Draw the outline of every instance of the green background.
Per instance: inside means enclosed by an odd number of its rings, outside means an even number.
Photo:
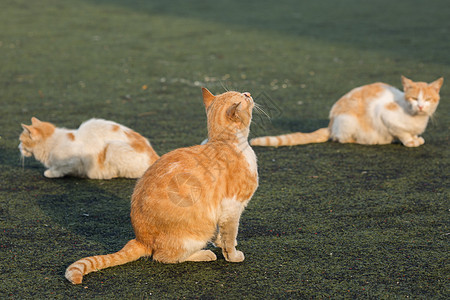
[[[44,167],[32,158],[22,165],[17,147],[22,123],[29,124],[32,115],[61,127],[77,128],[81,122],[93,117],[110,119],[132,128],[149,138],[158,154],[200,143],[206,136],[206,122],[200,87],[206,85],[214,94],[227,90],[249,91],[273,118],[255,115],[251,136],[313,130],[326,126],[329,109],[338,98],[354,87],[380,81],[399,87],[402,74],[414,80],[430,82],[442,76],[450,80],[450,6],[446,0],[422,0],[212,1],[0,0],[0,296],[14,298],[198,298],[202,299],[273,298],[426,298],[443,299],[448,296],[449,204],[449,89],[446,81],[441,91],[442,100],[424,135],[426,145],[411,149],[401,145],[367,146],[331,143],[281,148],[254,148],[258,158],[260,186],[241,218],[238,247],[247,257],[243,263],[227,263],[219,251],[217,262],[165,265],[146,259],[86,275],[82,285],[74,286],[64,278],[65,267],[83,256],[116,252],[134,235],[129,221],[129,202],[135,181],[124,179],[106,181],[68,178],[50,180],[43,177]]]

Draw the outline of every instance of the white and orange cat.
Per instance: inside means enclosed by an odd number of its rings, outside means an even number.
[[[439,92],[443,82],[443,77],[429,84],[422,82],[414,82],[402,75],[403,92],[394,87],[384,83],[376,83],[356,88],[345,95],[335,103],[330,112],[330,121],[327,128],[322,128],[310,133],[295,133],[277,136],[258,137],[251,140],[251,145],[258,146],[286,146],[325,142],[330,139],[342,143],[354,143],[370,145],[377,144],[388,144],[397,139],[404,145],[408,147],[417,147],[424,144],[424,139],[420,136],[425,130],[429,119],[437,108],[440,98]]]
[[[57,127],[49,122],[43,122],[33,116],[31,125],[22,125],[23,131],[19,138],[20,142],[19,148],[22,156],[27,157],[33,156],[48,168],[43,174],[48,178],[59,178],[67,175],[95,179],[109,179],[117,177],[138,178],[142,176],[149,166],[153,164],[159,157],[146,138],[136,132],[124,126],[114,122],[101,119],[91,119],[81,124],[77,130],[71,130]]]
[[[235,248],[240,216],[258,186],[258,180],[256,156],[247,142],[254,103],[250,93],[228,92],[215,96],[203,88],[203,99],[207,114],[208,136],[207,144],[178,149],[164,155],[150,167],[136,185],[131,202],[131,220],[135,235],[135,239],[130,240],[122,250],[112,254],[87,257],[77,261],[67,268],[65,275],[68,280],[75,284],[81,284],[84,275],[94,271],[136,260],[144,256],[152,256],[154,260],[165,263],[178,263],[188,261],[216,261],[216,255],[210,250],[203,250],[208,242],[214,242],[216,246],[220,247],[226,260],[232,262],[240,262],[244,260],[244,254]]]

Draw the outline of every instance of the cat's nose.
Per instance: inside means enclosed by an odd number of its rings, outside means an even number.
[[[423,109],[423,105],[418,105],[418,108],[421,112]]]

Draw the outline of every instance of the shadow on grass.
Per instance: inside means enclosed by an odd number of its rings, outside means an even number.
[[[87,183],[85,179],[81,183],[79,179],[67,178],[65,179],[58,179],[59,183],[66,187],[66,192],[61,194],[44,194],[39,196],[36,200],[41,209],[55,222],[77,235],[96,242],[106,245],[113,251],[118,251],[126,242],[134,237],[129,215],[130,210],[129,208],[130,198],[122,198],[107,192],[96,185]],[[129,185],[133,187],[134,183],[130,180]]]
[[[33,158],[25,158],[22,168],[19,150],[7,148],[0,148],[0,165],[3,165],[1,192],[6,193],[3,197],[8,204],[1,208],[2,216],[6,219],[16,219],[22,227],[24,218],[30,220],[43,218],[39,214],[32,212],[38,210],[50,218],[52,222],[61,226],[80,238],[97,242],[108,246],[111,251],[118,250],[130,239],[134,237],[129,215],[131,194],[136,181],[132,179],[93,180],[71,177],[52,179],[45,178],[43,174],[46,168]],[[8,197],[9,193],[17,193],[16,197],[23,193],[34,201],[33,205],[22,209],[14,207],[14,198]],[[17,160],[12,160],[11,157],[17,157]],[[26,205],[27,201],[19,205]]]

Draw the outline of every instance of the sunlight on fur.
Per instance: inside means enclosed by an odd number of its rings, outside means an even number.
[[[439,92],[443,82],[443,77],[429,84],[422,82],[414,82],[402,75],[403,92],[394,87],[384,83],[376,83],[356,88],[345,95],[335,103],[330,112],[330,121],[327,128],[322,128],[310,133],[294,133],[277,136],[258,137],[251,140],[251,146],[287,146],[325,142],[331,140],[342,143],[355,143],[368,145],[379,144],[389,144],[398,139],[402,144],[408,147],[417,147],[425,143],[424,139],[420,136],[425,130],[429,120],[437,108],[440,99]]]
[[[131,205],[131,220],[136,238],[128,242],[121,251],[111,254],[88,257],[77,261],[68,267],[65,275],[68,280],[75,284],[81,284],[84,274],[136,260],[143,256],[152,256],[154,260],[165,263],[179,263],[187,261],[212,261],[218,259],[212,251],[202,249],[210,242],[221,248],[224,258],[230,262],[240,262],[244,260],[244,253],[236,249],[236,241],[241,213],[250,200],[258,185],[256,156],[247,141],[254,103],[250,93],[228,92],[215,96],[203,87],[203,99],[207,114],[208,142],[204,144],[175,150],[164,155],[152,165],[137,183],[132,196]]]

